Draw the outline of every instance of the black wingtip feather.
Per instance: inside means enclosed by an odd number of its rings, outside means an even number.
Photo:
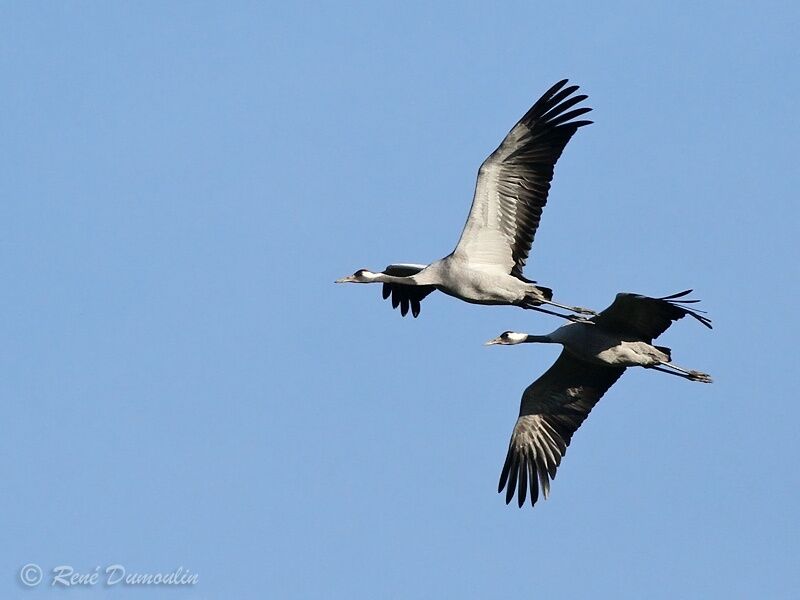
[[[519,456],[517,452],[512,453],[512,459],[509,476],[509,479],[506,492],[506,503],[509,504],[515,495],[519,470]]]
[[[501,473],[498,485],[498,493],[501,493],[505,487],[510,469],[511,463],[511,455],[513,449],[509,448],[503,467]]]
[[[579,87],[575,85],[564,88],[549,98],[548,98],[546,103],[547,107],[547,112],[561,112],[561,109],[557,105],[575,91],[579,89]],[[583,96],[584,100],[587,96]]]
[[[699,309],[689,309],[684,304],[693,304],[701,301],[697,299],[685,299],[685,296],[693,292],[693,289],[688,289],[681,292],[659,298],[659,299],[667,302],[683,311],[687,315],[691,316],[703,325],[710,329],[713,329],[712,322],[708,317],[703,316],[707,312]]]
[[[571,119],[580,116],[589,112],[592,110],[590,107],[581,107],[557,116],[548,122],[548,125],[554,127],[564,124],[571,126],[574,124],[567,122]]]
[[[539,98],[523,117],[521,120],[526,121],[540,118],[542,114],[548,111],[553,105],[553,98],[558,94],[561,89],[568,81],[568,79],[563,79],[552,86]],[[578,86],[574,86],[575,90],[578,90]]]
[[[552,117],[558,116],[559,114],[563,113],[568,109],[582,101],[588,98],[588,95],[580,94],[567,99],[556,106],[555,106],[542,116],[542,120],[548,121]],[[571,92],[578,88],[576,86],[573,88],[568,88]],[[559,98],[560,101],[563,98]]]
[[[546,98],[549,99],[552,95],[556,93],[565,85],[570,81],[566,78],[559,81],[552,86],[542,95],[542,98]]]
[[[529,481],[530,501],[530,505],[533,507],[538,499],[539,491],[538,486],[538,482],[536,474],[535,467],[533,461],[528,461],[528,473]]]
[[[528,471],[527,456],[522,456],[519,472],[518,503],[520,508],[524,505],[526,498],[528,486]]]
[[[694,311],[687,310],[687,314],[693,317],[709,329],[713,329],[712,322],[710,319],[699,314]]]
[[[505,503],[509,506],[516,495],[516,503],[520,509],[525,505],[526,500],[530,499],[530,505],[534,507],[540,496],[540,492],[546,497],[549,490],[549,482],[547,474],[547,468],[543,463],[544,461],[519,450],[509,447],[498,484],[498,493],[505,493]]]
[[[688,289],[681,292],[675,293],[671,295],[665,296],[658,299],[665,300],[670,300],[683,297],[693,292],[693,289]]]

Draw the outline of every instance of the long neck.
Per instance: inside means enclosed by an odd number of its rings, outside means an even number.
[[[428,285],[436,285],[439,278],[439,272],[438,263],[441,261],[437,261],[423,268],[417,272],[406,276],[396,276],[387,274],[382,272],[374,274],[374,281],[404,285],[411,285],[415,286]]]
[[[394,276],[381,273],[376,273],[373,280],[377,282],[390,283],[405,285],[419,285],[416,279],[416,275],[406,276]]]
[[[548,335],[530,335],[530,333],[522,343],[557,343]]]

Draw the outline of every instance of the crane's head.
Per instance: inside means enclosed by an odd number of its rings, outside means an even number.
[[[528,334],[510,331],[506,331],[495,338],[486,342],[485,345],[513,345],[525,342],[528,338]]]
[[[359,269],[352,275],[340,278],[335,281],[335,283],[370,283],[376,281],[378,274],[372,272],[367,269]]]

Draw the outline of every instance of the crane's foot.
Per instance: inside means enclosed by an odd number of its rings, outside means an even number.
[[[589,309],[581,307],[572,307],[571,310],[576,313],[579,314],[595,316],[598,314],[596,311]]]
[[[697,371],[688,371],[688,378],[693,381],[696,381],[704,383],[712,383],[712,379],[710,375]]]
[[[596,323],[586,318],[575,315],[566,315],[563,317],[572,322],[593,325]]]

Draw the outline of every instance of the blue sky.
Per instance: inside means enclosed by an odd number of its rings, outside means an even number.
[[[0,507],[2,598],[44,598],[59,593],[47,585],[49,570],[60,564],[85,572],[116,563],[138,572],[170,571],[181,565],[200,576],[193,589],[114,589],[117,596],[135,598],[414,598],[447,597],[618,598],[797,597],[800,536],[797,413],[798,190],[800,10],[795,3],[531,3],[232,3],[16,3],[0,5],[1,114],[0,209],[1,340]],[[522,390],[551,364],[559,350],[552,347],[483,348],[482,342],[508,328],[544,334],[560,324],[552,318],[511,307],[478,307],[436,294],[425,300],[419,320],[401,319],[373,286],[334,286],[332,281],[361,267],[431,261],[451,251],[468,211],[477,167],[542,91],[564,76],[582,86],[596,122],[573,137],[560,162],[527,272],[567,302],[603,309],[619,290],[661,295],[693,287],[715,323],[712,333],[685,319],[660,338],[679,364],[712,373],[710,387],[643,370],[628,371],[576,434],[547,500],[532,510],[506,506],[495,490]],[[31,561],[42,566],[47,580],[34,590],[19,584],[18,569]],[[108,591],[99,586],[61,591],[65,598],[96,598]]]

